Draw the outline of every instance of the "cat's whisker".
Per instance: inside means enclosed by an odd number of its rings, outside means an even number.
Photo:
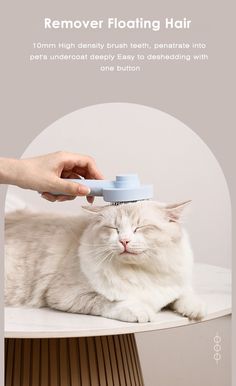
[[[100,244],[102,243],[98,244],[96,244],[90,243],[92,244],[88,243],[81,243],[80,241],[80,245],[82,246],[97,247],[101,247],[111,245],[108,243]]]
[[[96,267],[97,267],[103,263],[107,260],[108,260],[111,255],[112,257],[112,251],[111,251],[107,254],[99,261],[98,262],[96,265]]]
[[[153,245],[155,244],[151,245],[147,245],[146,248],[146,249],[151,250],[155,250],[153,251],[157,250],[157,245]]]
[[[92,246],[92,249],[91,246],[92,245],[88,245],[89,248],[86,248],[86,251],[87,249],[91,251],[91,249],[93,250],[98,250],[98,251],[106,249],[111,247],[113,245],[111,244],[106,244],[102,245]],[[80,246],[83,246],[81,243]]]
[[[92,254],[92,256],[94,259],[98,259],[98,260],[102,257],[103,259],[104,254],[106,255],[108,251],[108,253],[112,252],[111,249],[106,247],[107,248],[101,248],[95,251],[93,251],[87,250],[83,251],[83,255],[90,257]]]
[[[113,258],[113,254],[111,254],[111,255],[108,262],[110,263],[111,262]]]
[[[106,249],[102,251],[98,251],[94,252],[93,253],[92,255],[94,259],[99,260],[102,254],[103,257],[104,255],[105,254],[110,250]],[[91,252],[87,251],[89,252],[87,252],[83,255],[87,255],[89,257],[91,256]]]
[[[154,257],[152,256],[148,253],[146,252],[148,251],[143,251],[144,255],[145,255],[149,258],[152,259]]]
[[[131,245],[133,246],[129,248],[135,249],[139,249],[141,250],[146,249],[142,246],[138,247],[139,246]]]
[[[94,251],[92,251],[92,255],[95,256],[103,254],[101,253],[105,253],[109,250],[113,252],[111,253],[119,253],[121,251],[119,246],[115,245],[108,245],[108,246],[101,248],[98,249]],[[91,255],[91,251],[89,250],[85,251],[83,251],[83,254],[87,254],[89,256]]]

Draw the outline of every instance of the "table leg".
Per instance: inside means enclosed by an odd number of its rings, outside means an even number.
[[[30,339],[8,338],[5,341],[5,386],[144,386],[135,338],[134,334],[123,335],[71,338]]]

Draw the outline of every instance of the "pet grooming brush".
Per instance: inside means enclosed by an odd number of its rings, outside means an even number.
[[[125,175],[118,175],[114,181],[104,180],[77,179],[71,179],[69,180],[80,184],[90,188],[89,196],[102,196],[105,202],[109,202],[113,204],[132,202],[149,199],[153,197],[153,185],[141,185],[137,174],[127,174]]]

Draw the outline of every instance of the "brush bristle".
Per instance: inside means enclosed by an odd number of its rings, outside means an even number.
[[[144,201],[149,200],[147,199],[143,199],[141,200],[128,201],[118,202],[112,202],[111,205],[117,206],[119,205],[133,203]]]

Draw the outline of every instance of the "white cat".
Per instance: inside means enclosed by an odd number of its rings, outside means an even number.
[[[36,307],[46,306],[63,311],[97,315],[129,322],[143,322],[154,321],[158,312],[167,305],[177,312],[192,319],[202,319],[205,314],[205,305],[194,293],[192,287],[192,275],[193,257],[188,237],[180,222],[183,209],[188,203],[166,205],[151,201],[143,201],[135,203],[129,203],[116,206],[109,205],[102,207],[88,207],[77,216],[63,216],[48,214],[37,214],[24,211],[19,211],[6,216],[6,230],[5,297],[7,305],[15,306],[26,305]]]

